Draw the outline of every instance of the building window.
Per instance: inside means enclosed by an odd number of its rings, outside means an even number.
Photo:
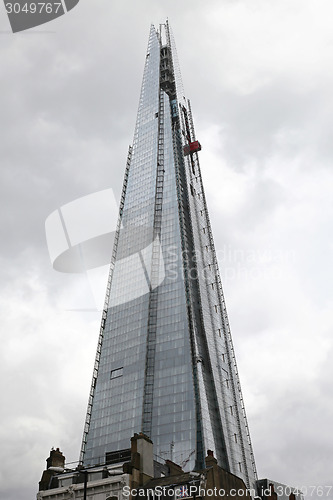
[[[123,367],[117,369],[115,369],[111,371],[110,378],[111,380],[122,376],[123,374]]]

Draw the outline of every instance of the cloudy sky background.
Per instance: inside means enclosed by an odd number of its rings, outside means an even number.
[[[219,259],[259,477],[297,485],[332,485],[333,413],[332,213],[333,13],[332,0],[268,0],[142,1],[83,0],[70,13],[49,24],[13,36],[4,8],[0,7],[1,113],[0,227],[1,233],[0,288],[1,341],[0,500],[26,500],[34,497],[51,446],[60,447],[69,463],[78,459],[101,314],[68,310],[74,307],[90,308],[95,306],[84,276],[58,273],[51,268],[45,236],[45,220],[52,211],[80,197],[111,187],[119,200],[128,147],[132,140],[150,23],[160,24],[168,16],[175,35],[186,94],[191,99],[197,136],[202,144],[201,165]]]

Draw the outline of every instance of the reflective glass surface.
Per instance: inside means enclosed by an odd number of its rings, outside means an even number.
[[[153,233],[158,132],[159,90],[159,73],[160,51],[158,39],[153,27],[150,36],[143,79],[132,153],[121,226],[118,237],[118,245],[111,286],[109,306],[104,331],[104,337],[98,371],[84,460],[86,464],[103,462],[106,452],[130,447],[130,439],[133,434],[141,431],[146,355],[147,326],[149,305],[149,272],[151,260]],[[122,368],[122,377],[112,378],[111,371]]]
[[[128,447],[131,436],[142,429],[144,394],[148,384],[145,378],[147,367],[147,327],[150,315],[149,291],[153,283],[153,272],[157,273],[157,303],[154,362],[152,367],[153,401],[151,416],[151,435],[156,455],[194,466],[196,446],[196,425],[191,356],[182,265],[178,206],[169,97],[164,93],[161,110],[159,103],[159,42],[153,30],[150,39],[146,62],[125,201],[110,294],[109,305],[85,455],[85,464],[101,462],[106,452]],[[161,229],[158,238],[154,238],[154,220],[156,204],[156,171],[159,138],[163,140],[163,191]],[[159,246],[160,258],[157,268],[153,262],[152,251]],[[160,112],[164,115],[162,123],[163,130],[159,132]]]
[[[189,103],[184,97],[174,43],[171,36],[172,67],[176,68],[175,75],[176,85],[165,92],[160,89],[160,39],[152,26],[149,41],[132,152],[120,227],[115,242],[115,257],[111,264],[112,280],[97,378],[92,387],[93,401],[90,410],[84,460],[85,465],[102,463],[107,452],[129,448],[131,435],[142,430],[153,440],[155,453],[161,458],[168,458],[188,469],[204,467],[204,457],[208,449],[213,450],[221,466],[243,478],[247,485],[253,485],[255,478],[254,462],[220,277],[205,199],[197,153],[184,156],[183,147],[195,139]]]

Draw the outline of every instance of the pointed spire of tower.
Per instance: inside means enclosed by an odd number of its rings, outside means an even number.
[[[130,438],[135,432],[144,432],[153,442],[156,455],[184,465],[187,470],[204,467],[207,449],[212,450],[220,466],[244,479],[248,486],[254,486],[256,472],[215,250],[202,181],[198,154],[201,147],[195,135],[190,103],[184,96],[174,42],[168,21],[157,31],[151,26],[133,143],[128,157],[112,259],[82,446],[81,459],[85,466],[102,463],[109,452],[126,449]]]

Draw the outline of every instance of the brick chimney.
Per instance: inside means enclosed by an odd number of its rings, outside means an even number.
[[[46,459],[47,465],[47,469],[43,471],[42,477],[39,483],[39,491],[49,490],[52,478],[58,473],[49,468],[52,467],[58,467],[64,469],[65,462],[65,458],[58,448],[56,450],[52,449],[50,452],[50,456]]]
[[[212,467],[212,466],[217,464],[217,461],[215,457],[214,456],[214,452],[212,450],[208,450],[207,452],[207,456],[205,458],[206,467]]]
[[[55,451],[53,448],[50,452],[50,457],[46,460],[47,464],[47,469],[50,467],[57,467],[64,468],[65,464],[65,458],[59,449],[58,447]]]
[[[132,489],[143,485],[152,478],[154,477],[153,454],[153,442],[142,432],[138,434],[136,432],[131,439],[131,462],[124,465],[124,472],[130,473],[132,475],[131,484]]]

